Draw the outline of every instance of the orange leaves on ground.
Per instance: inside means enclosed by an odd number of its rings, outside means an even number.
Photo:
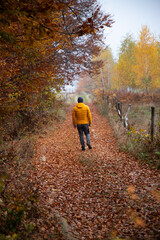
[[[135,193],[135,187],[132,185],[130,185],[127,189],[128,193],[131,194]]]
[[[139,198],[137,194],[135,194],[135,187],[132,185],[131,185],[127,188],[128,194],[129,194],[131,199],[136,200],[140,199]]]
[[[155,189],[153,189],[152,192],[153,196],[155,197],[156,201],[160,203],[160,191]]]
[[[134,222],[135,226],[136,227],[140,227],[144,228],[146,226],[145,221],[141,218],[143,217],[138,216],[138,215],[137,211],[131,210],[129,214],[130,214],[130,219]]]
[[[44,207],[56,210],[70,225],[73,233],[76,232],[79,239],[108,239],[112,237],[119,239],[125,239],[127,238],[134,239],[135,235],[139,239],[158,239],[158,233],[153,229],[158,229],[159,217],[157,213],[159,206],[157,201],[158,185],[155,192],[150,191],[150,184],[156,184],[159,174],[156,170],[152,170],[146,165],[141,165],[138,161],[123,153],[119,149],[110,127],[106,119],[100,116],[94,106],[90,106],[93,118],[93,123],[90,129],[92,149],[81,152],[78,133],[72,126],[71,119],[72,106],[68,111],[68,115],[66,120],[54,134],[47,133],[43,138],[39,138],[37,143],[35,156],[33,162],[37,170],[37,177],[39,180],[39,186],[41,190],[41,196],[44,200]],[[44,154],[46,158],[46,162],[41,161]]]

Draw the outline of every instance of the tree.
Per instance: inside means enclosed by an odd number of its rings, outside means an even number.
[[[157,81],[157,89],[159,89],[160,91],[160,36],[159,39],[157,41],[156,45],[157,49],[157,53],[158,57],[157,56],[158,60],[157,71],[158,75],[156,79]]]
[[[133,67],[135,63],[135,55],[134,57],[135,46],[136,44],[131,35],[127,35],[125,39],[122,41],[120,50],[118,62],[116,67],[118,76],[117,82],[118,80],[118,86],[119,84],[120,88],[127,88],[134,89],[135,87],[135,80],[136,76],[134,70],[133,72]]]
[[[79,79],[78,87],[77,91],[88,91],[98,96],[102,97],[101,95],[103,94],[103,98],[105,99],[105,93],[111,89],[112,85],[112,79],[113,69],[114,63],[111,51],[109,47],[104,48],[106,49],[101,48],[101,51],[99,55],[98,56],[94,56],[91,63],[92,63],[92,67],[90,72],[85,74],[82,74],[80,78]]]
[[[95,85],[92,78],[91,78],[90,74],[89,74],[85,72],[81,73],[78,79],[77,89],[76,91],[77,93],[84,92],[93,93],[94,88],[95,90]]]
[[[114,63],[113,57],[111,51],[109,47],[105,47],[107,48],[101,50],[100,54],[95,58],[93,59],[96,66],[97,65],[98,65],[99,71],[95,71],[97,72],[93,74],[93,78],[95,82],[96,88],[100,88],[104,90],[102,91],[108,91],[111,89],[112,85],[112,75]]]
[[[109,91],[111,89],[112,85],[112,74],[114,62],[113,57],[111,51],[109,47],[106,47],[102,52],[100,56],[101,60],[102,58],[103,63],[103,67],[101,71],[101,78],[103,78],[105,88]]]
[[[39,95],[44,92],[53,89],[59,90],[63,85],[71,82],[75,74],[79,74],[83,70],[87,70],[93,66],[90,62],[92,55],[98,53],[102,40],[104,26],[110,27],[113,22],[109,15],[104,15],[101,10],[96,0],[73,0],[69,1],[65,0],[13,0],[2,0],[0,4],[0,87],[1,85],[0,98],[1,102],[0,111],[6,115],[6,112],[11,113],[14,111],[22,111],[26,109],[33,109],[38,105],[40,100]]]
[[[134,70],[136,74],[136,83],[137,87],[141,88],[141,89],[146,91],[148,94],[150,90],[154,91],[155,88],[160,87],[160,80],[159,75],[160,77],[159,64],[159,60],[158,53],[157,42],[155,38],[151,32],[149,30],[147,26],[142,26],[142,30],[140,33],[140,37],[137,43],[136,48],[135,54],[136,62],[134,69]]]

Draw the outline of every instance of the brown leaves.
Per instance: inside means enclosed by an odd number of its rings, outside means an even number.
[[[140,199],[139,198],[137,194],[135,194],[135,187],[132,185],[131,185],[127,188],[128,194],[129,194],[131,199],[136,200]]]
[[[72,107],[69,109],[67,119],[54,134],[47,134],[42,138],[38,139],[34,163],[37,169],[37,178],[40,179],[39,185],[41,190],[41,195],[44,200],[44,207],[52,207],[52,209],[58,210],[59,214],[64,217],[71,227],[73,233],[77,232],[80,239],[106,239],[112,237],[122,239],[128,238],[132,239],[135,237],[145,239],[158,235],[154,232],[154,228],[157,229],[157,225],[159,218],[156,214],[158,208],[158,204],[151,191],[147,190],[151,182],[155,183],[158,177],[158,173],[140,165],[136,160],[121,152],[118,147],[108,123],[105,118],[99,116],[95,107],[90,106],[93,118],[93,123],[90,129],[91,141],[93,148],[82,153],[80,148],[79,139],[77,131],[72,128],[71,117]],[[46,158],[46,162],[40,161],[44,154]],[[136,181],[133,177],[133,168],[136,173]],[[157,191],[153,194],[157,197]]]
[[[92,17],[90,17],[83,22],[83,24],[79,25],[78,28],[79,30],[77,32],[78,36],[81,36],[85,34],[95,34],[99,32],[103,29],[104,29],[104,26],[111,27],[114,22],[109,14],[104,16],[103,15],[99,7],[94,11],[96,12],[92,13]]]
[[[143,217],[138,216],[138,215],[137,211],[132,210],[129,212],[130,218],[134,223],[136,228],[137,227],[142,227],[142,228],[146,227],[145,221],[141,218]]]
[[[135,193],[135,187],[132,185],[130,185],[127,189],[128,193],[131,194]]]
[[[99,26],[104,26],[107,20],[100,17],[104,16],[98,7],[94,14],[92,6],[96,0],[87,1],[83,1],[80,5],[78,0],[69,2],[39,0],[31,1],[11,1],[7,0],[0,3],[1,12],[0,13],[0,72],[0,100],[3,101],[3,113],[7,112],[11,115],[15,114],[19,111],[27,110],[31,111],[36,108],[46,100],[44,94],[51,89],[59,90],[64,84],[72,82],[74,75],[77,75],[83,70],[81,69],[84,64],[87,71],[91,67],[90,60],[93,54],[99,52],[99,46],[102,40],[102,28]],[[86,37],[78,41],[77,36],[81,36],[86,35]],[[93,37],[89,37],[93,32]]]
[[[160,191],[155,189],[154,190],[153,188],[152,193],[158,203],[160,203]]]

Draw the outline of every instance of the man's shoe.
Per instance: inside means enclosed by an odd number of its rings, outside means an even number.
[[[87,144],[89,149],[92,149],[92,147],[89,143]]]
[[[85,151],[85,147],[83,145],[82,147],[82,151]]]

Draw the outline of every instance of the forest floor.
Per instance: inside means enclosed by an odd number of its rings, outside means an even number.
[[[34,157],[32,161],[36,169],[36,178],[38,182],[44,209],[47,209],[46,218],[56,215],[62,223],[70,233],[66,233],[66,239],[82,239],[86,240],[91,239],[137,239],[158,240],[160,230],[158,229],[160,217],[159,213],[160,207],[159,182],[158,184],[159,175],[158,171],[150,168],[147,164],[143,164],[138,160],[120,150],[119,146],[107,119],[100,115],[98,111],[94,105],[90,104],[93,121],[90,131],[92,150],[87,149],[82,153],[77,130],[73,128],[71,114],[72,114],[73,104],[68,108],[66,120],[53,132],[48,130],[37,138]],[[49,230],[45,225],[42,231],[54,231],[51,225]]]

